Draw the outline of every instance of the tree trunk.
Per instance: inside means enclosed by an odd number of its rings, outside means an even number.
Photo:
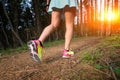
[[[111,21],[107,21],[109,20],[105,21],[107,22],[106,29],[106,36],[109,36],[111,33]],[[111,6],[110,5],[110,0],[107,0],[107,14],[109,10],[109,7],[113,7]]]
[[[115,14],[119,17],[116,19],[115,20],[114,24],[117,25],[112,28],[112,29],[115,34],[117,30],[118,32],[119,25],[119,21],[120,17],[119,14],[120,16],[118,8],[118,2],[119,4],[118,0],[114,0],[114,10]]]
[[[5,40],[5,44],[2,45],[4,45],[4,49],[8,48],[6,47],[10,45],[8,39],[8,37],[4,29],[3,25],[2,23],[1,29],[2,27],[3,34],[5,38],[4,42]]]
[[[94,31],[95,33],[94,28],[94,5],[93,7],[94,3],[93,2],[95,1],[91,0],[91,24],[90,22],[91,26],[92,30],[91,28],[92,32],[92,35],[94,35]]]
[[[16,33],[16,35],[17,33],[19,37],[18,26],[18,22],[19,24],[18,15],[19,17],[18,13],[19,15],[18,10],[19,7],[21,7],[17,5],[20,4],[20,0],[16,0],[12,1],[12,0],[10,2],[11,5],[10,6],[13,10],[11,11],[15,14],[11,14],[14,16],[12,17],[13,19],[12,18],[13,24],[12,25],[14,26],[14,30]],[[18,41],[14,35],[13,36],[13,44],[14,42],[13,46],[15,47],[20,44],[16,42],[18,42]],[[16,3],[17,3],[17,4],[16,5]]]
[[[100,21],[100,30],[99,28],[100,32],[100,36],[103,36],[104,32],[104,22],[102,21]],[[102,5],[102,0],[100,0],[100,19],[102,16],[102,7],[103,3]],[[104,2],[106,5],[105,1]],[[104,7],[105,9],[105,6]],[[104,9],[104,11],[105,11],[105,10]]]
[[[5,14],[7,19],[8,19],[8,24],[9,22],[10,28],[11,30],[13,35],[18,39],[18,41],[22,47],[23,43],[22,41],[16,32],[14,31],[12,23],[9,17],[5,8],[5,2],[4,4],[5,1],[4,0],[2,1],[3,9]]]
[[[98,2],[99,1],[95,0],[94,5],[95,3],[94,15],[94,24],[95,34],[99,35],[99,29],[98,26],[99,28],[98,21],[98,17],[97,19],[98,13]]]
[[[18,16],[19,12],[18,14],[18,4],[20,4],[20,0],[13,0],[15,1],[11,0],[10,0],[11,6],[11,8],[14,10],[11,12],[15,13],[13,15],[13,26],[16,28],[14,28],[16,33],[18,34],[18,22],[19,24]],[[17,4],[16,5],[16,3],[17,3]]]
[[[83,22],[83,16],[82,11],[83,13],[82,8],[82,0],[80,0],[80,35],[83,36],[83,26],[81,25],[85,24]]]
[[[35,26],[36,28],[38,36],[42,30],[40,24],[40,17],[39,6],[41,5],[39,0],[32,0],[33,2],[33,4],[35,12]]]

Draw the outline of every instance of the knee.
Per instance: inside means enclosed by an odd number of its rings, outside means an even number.
[[[57,30],[58,26],[59,25],[51,24],[53,30]]]

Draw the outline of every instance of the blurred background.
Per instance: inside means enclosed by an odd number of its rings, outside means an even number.
[[[38,39],[39,36],[43,29],[50,23],[50,18],[51,16],[48,12],[47,14],[45,6],[46,4],[46,0],[0,0],[0,49],[15,48],[16,48],[25,44],[30,40],[33,39]],[[120,0],[79,0],[77,1],[79,9],[77,9],[74,27],[74,37],[89,36],[103,36],[101,37],[109,36],[113,35],[120,34]],[[61,18],[61,24],[59,28],[59,29],[54,32],[48,37],[46,41],[52,41],[57,40],[64,39],[65,25],[64,20],[65,22],[64,18]]]

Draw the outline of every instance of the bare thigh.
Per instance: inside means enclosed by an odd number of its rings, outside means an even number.
[[[68,25],[73,25],[75,15],[76,11],[75,7],[70,7],[66,6],[64,9],[64,13],[66,22],[66,27],[68,27]]]
[[[56,11],[52,11],[51,22],[51,24],[55,29],[59,26],[61,18],[62,10],[54,10]]]

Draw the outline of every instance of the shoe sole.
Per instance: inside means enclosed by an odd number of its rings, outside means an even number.
[[[32,40],[28,42],[28,47],[30,50],[31,51],[30,56],[32,59],[33,60],[37,62],[40,62],[40,59],[36,51],[36,46],[34,42],[34,40],[33,42]]]
[[[68,56],[62,56],[62,58],[69,58],[74,56],[74,54],[72,54]]]
[[[62,56],[62,58],[70,58],[70,56]]]

